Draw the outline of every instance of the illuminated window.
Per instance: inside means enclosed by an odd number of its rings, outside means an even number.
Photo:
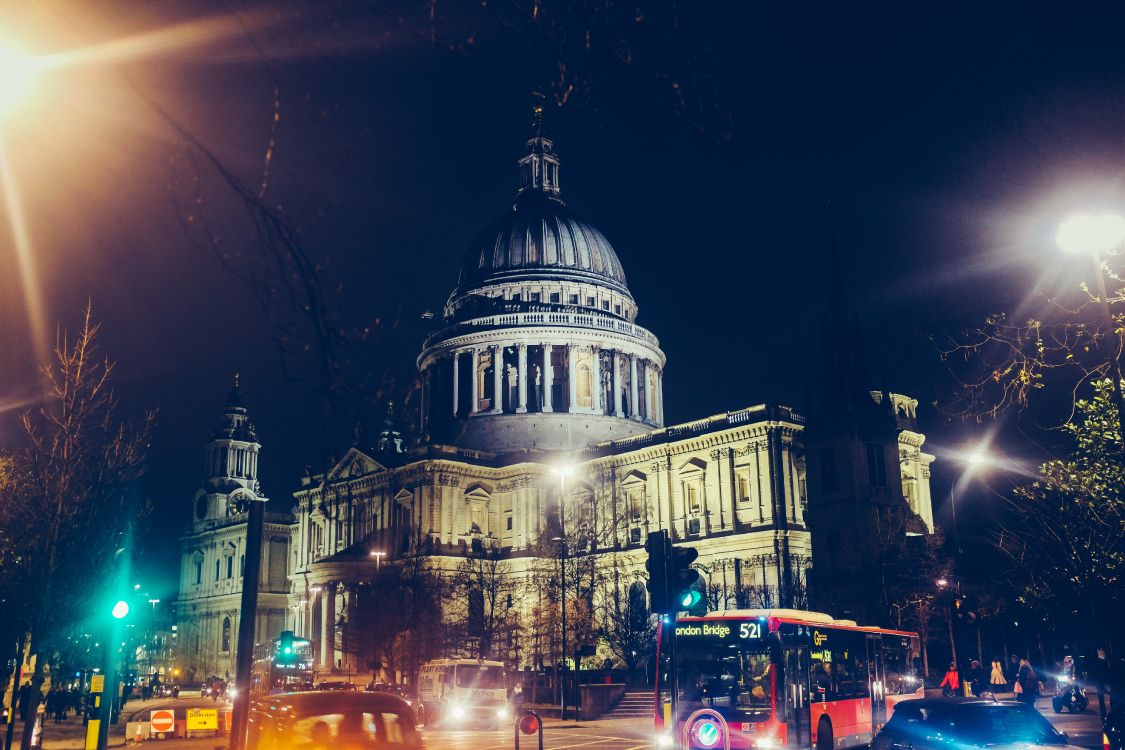
[[[700,490],[699,485],[694,482],[686,485],[687,505],[691,513],[697,513],[701,511],[700,498]]]
[[[750,490],[749,469],[741,469],[736,472],[736,489],[738,502],[748,502],[750,499]]]

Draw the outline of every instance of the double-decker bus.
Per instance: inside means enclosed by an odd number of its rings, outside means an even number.
[[[720,717],[727,727],[731,748],[807,749],[828,750],[866,745],[889,718],[898,700],[924,696],[922,681],[915,672],[919,641],[915,633],[860,626],[819,613],[784,609],[720,611],[700,617],[682,617],[664,625],[658,633],[655,720],[658,739],[663,745],[710,750],[723,746]],[[692,721],[685,731],[685,722],[699,709],[710,709],[709,715]]]
[[[309,640],[295,637],[291,631],[284,631],[278,639],[256,645],[252,670],[250,691],[253,697],[271,694],[290,692],[312,688],[313,676],[313,663],[312,645]]]

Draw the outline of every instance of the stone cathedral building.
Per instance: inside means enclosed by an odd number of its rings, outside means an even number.
[[[566,539],[571,556],[613,568],[617,591],[638,585],[644,572],[646,534],[667,528],[676,543],[694,546],[716,606],[801,606],[811,554],[802,416],[786,406],[759,404],[677,425],[665,425],[663,376],[666,360],[656,335],[639,324],[639,311],[617,253],[603,234],[574,214],[562,198],[559,154],[543,130],[539,107],[519,165],[519,185],[512,209],[486,228],[470,246],[437,326],[423,343],[417,360],[422,386],[421,425],[409,450],[390,425],[372,446],[360,437],[329,472],[303,477],[295,493],[295,517],[272,520],[277,539],[290,538],[287,602],[274,572],[271,540],[266,635],[279,629],[273,618],[287,611],[287,628],[312,641],[320,676],[370,676],[369,665],[343,638],[356,616],[356,603],[377,567],[411,555],[425,555],[434,569],[452,571],[469,555],[498,554],[521,583],[551,560],[539,556],[548,542]],[[215,468],[199,496],[199,517],[184,540],[185,612],[209,613],[196,627],[212,645],[224,633],[235,588],[221,576],[228,554],[237,554],[239,519],[223,515],[224,493],[253,483],[253,475],[233,474],[229,464]],[[887,476],[912,476],[928,515],[928,457],[917,449],[924,437],[905,433],[895,440],[916,442],[897,465],[898,444],[882,452]],[[525,634],[524,643],[503,643],[495,654],[520,667],[541,665],[551,654]],[[256,453],[256,437],[235,431],[212,444]],[[525,584],[515,605],[526,614],[542,602],[541,587]],[[609,654],[603,647],[591,661],[599,666]]]

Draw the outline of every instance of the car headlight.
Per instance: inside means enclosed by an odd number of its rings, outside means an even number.
[[[464,718],[466,714],[466,711],[464,707],[459,705],[451,706],[450,711],[451,716],[455,718]]]
[[[656,736],[656,744],[661,747],[669,747],[673,745],[673,737],[669,734],[661,734]]]
[[[501,707],[496,712],[497,717],[501,719],[505,719],[509,717],[509,713],[507,708]]]

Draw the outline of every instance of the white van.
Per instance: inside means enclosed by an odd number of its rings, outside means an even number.
[[[440,722],[449,725],[486,725],[497,729],[512,718],[507,698],[507,680],[502,662],[467,659],[440,659],[427,662],[419,672],[416,709],[420,721],[429,727]]]

